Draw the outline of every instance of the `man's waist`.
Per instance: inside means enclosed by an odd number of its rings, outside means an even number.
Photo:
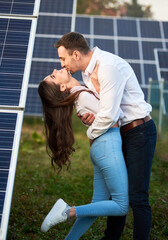
[[[149,113],[149,115],[143,118],[133,120],[133,121],[121,127],[121,130],[124,132],[126,132],[132,129],[133,128],[143,124],[146,122],[150,121],[152,119],[150,115]]]

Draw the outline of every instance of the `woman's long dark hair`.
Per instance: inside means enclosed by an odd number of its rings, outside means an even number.
[[[54,168],[57,167],[59,171],[61,170],[63,165],[66,165],[68,169],[71,163],[70,160],[70,155],[76,150],[72,147],[75,141],[72,127],[72,116],[74,103],[77,98],[81,92],[87,90],[81,90],[71,94],[69,90],[62,92],[60,90],[60,86],[52,82],[49,83],[49,81],[43,80],[39,85],[38,90],[42,103],[44,119],[44,127],[46,138],[46,149],[48,154],[51,158],[51,163]],[[92,94],[94,93],[88,90]]]

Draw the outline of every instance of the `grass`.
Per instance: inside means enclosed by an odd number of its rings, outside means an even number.
[[[7,240],[50,240],[52,239],[63,240],[73,225],[73,220],[58,225],[45,234],[40,232],[41,223],[48,212],[58,198],[62,198],[71,205],[75,205],[86,204],[90,202],[92,197],[92,186],[93,170],[89,155],[89,144],[87,139],[85,126],[80,123],[79,119],[75,116],[73,121],[76,143],[76,151],[72,157],[72,165],[68,172],[65,167],[59,175],[51,168],[50,160],[45,151],[45,139],[43,133],[43,122],[39,119],[31,119],[25,118],[23,124],[20,148],[15,181],[8,231]],[[150,201],[153,215],[153,219],[150,240],[164,240],[168,239],[168,173],[167,169],[168,165],[168,133],[166,130],[161,138],[158,139],[152,171],[150,189]],[[88,231],[83,236],[80,240],[100,240],[106,225],[106,218],[103,217],[98,219]],[[131,209],[128,215],[126,225],[121,240],[132,240],[132,214]]]

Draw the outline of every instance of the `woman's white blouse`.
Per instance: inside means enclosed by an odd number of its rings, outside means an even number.
[[[99,109],[99,100],[92,94],[86,91],[90,90],[89,89],[83,86],[76,86],[71,89],[71,93],[82,90],[82,89],[87,90],[82,92],[81,92],[78,98],[75,102],[75,108],[77,113],[80,113],[80,115],[84,115],[86,113],[94,113],[94,115],[96,115]],[[95,92],[94,92],[97,97],[99,98],[99,94]]]
[[[87,90],[80,93],[78,98],[75,102],[75,106],[77,114],[78,113],[80,113],[80,115],[84,115],[86,113],[92,113],[96,116],[99,110],[99,105],[100,101],[92,94],[86,91],[89,90],[89,89],[83,86],[76,86],[71,89],[71,93],[82,90],[82,89]],[[99,129],[96,131],[98,131],[98,135],[100,135],[99,132],[101,131],[103,133],[107,131],[107,130],[113,126],[112,122],[109,122],[108,127],[108,129],[105,129],[103,128],[104,126],[99,125]],[[121,111],[120,116],[121,119],[124,116],[122,111],[120,110]],[[94,92],[97,97],[99,98],[99,94],[96,92]]]

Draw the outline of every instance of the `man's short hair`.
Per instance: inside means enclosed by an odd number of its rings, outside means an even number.
[[[68,50],[69,50],[69,54],[72,54],[74,50],[77,50],[83,53],[83,54],[87,54],[90,50],[90,48],[87,41],[83,36],[82,34],[75,32],[69,32],[61,37],[61,39],[57,41],[54,45],[55,48],[60,48],[58,47],[62,46]]]

